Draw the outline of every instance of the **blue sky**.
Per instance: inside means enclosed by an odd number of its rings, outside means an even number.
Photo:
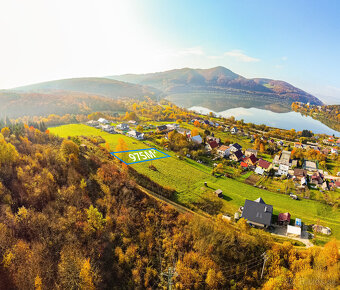
[[[36,0],[26,1],[14,0],[0,2],[0,10],[4,13],[0,20],[0,34],[2,38],[0,49],[0,88],[7,88],[42,81],[71,77],[112,75],[114,74],[151,72],[184,67],[205,68],[222,65],[246,77],[265,77],[287,81],[313,94],[330,103],[340,103],[340,1],[193,1],[137,0],[107,1],[74,0],[68,1]]]

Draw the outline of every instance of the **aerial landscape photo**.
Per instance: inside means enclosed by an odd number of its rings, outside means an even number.
[[[316,1],[222,0],[211,1],[175,0],[58,0],[0,0],[0,290],[45,289],[244,289],[289,290],[340,289],[340,2],[335,0]]]

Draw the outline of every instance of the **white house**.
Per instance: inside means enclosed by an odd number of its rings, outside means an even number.
[[[125,123],[123,123],[116,126],[116,128],[120,130],[125,131],[129,130],[129,125]]]
[[[301,237],[301,227],[297,226],[295,226],[287,225],[287,236],[290,236]]]
[[[196,143],[197,144],[201,144],[203,141],[201,136],[199,135],[195,135],[197,136],[194,136],[191,138],[192,142]]]
[[[217,148],[217,153],[219,156],[223,158],[224,157],[228,157],[230,152],[229,153],[229,149],[228,151],[229,147],[225,145],[223,145]]]
[[[280,164],[279,167],[278,172],[277,170],[277,175],[288,175],[289,167],[289,166],[284,164]]]
[[[102,130],[108,133],[114,134],[116,133],[114,129],[114,126],[106,125],[101,125]]]
[[[144,133],[141,133],[134,130],[127,132],[127,135],[130,137],[134,138],[138,140],[143,140],[144,138]]]
[[[254,149],[250,148],[249,148],[245,150],[245,155],[246,157],[250,157],[251,155],[255,155],[253,156],[257,157],[258,151]]]
[[[231,153],[234,152],[241,150],[242,150],[242,146],[237,143],[233,143],[235,144],[230,145],[230,151]]]
[[[103,118],[99,118],[98,121],[99,123],[104,124],[109,124],[111,123],[107,120]]]
[[[233,129],[232,127],[230,131],[231,133],[232,134],[236,134],[238,132],[238,128],[237,127],[233,127]]]

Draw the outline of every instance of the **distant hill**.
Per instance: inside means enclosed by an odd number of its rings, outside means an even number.
[[[0,118],[8,117],[13,118],[24,116],[46,116],[50,114],[56,114],[60,115],[69,114],[88,114],[94,111],[114,111],[116,112],[125,111],[125,107],[121,101],[99,96],[82,93],[66,91],[55,91],[48,93],[25,92],[9,91],[4,90],[0,92]]]
[[[82,93],[103,96],[115,99],[120,98],[143,98],[144,96],[157,97],[160,92],[156,89],[142,85],[124,82],[106,78],[72,78],[70,79],[65,79],[46,82],[15,88],[12,90],[23,92],[48,93],[56,91],[64,91]]]
[[[162,91],[164,96],[168,99],[180,105],[188,107],[195,105],[206,106],[211,109],[224,109],[242,106],[243,107],[254,107],[272,109],[281,106],[286,110],[290,110],[291,103],[296,101],[318,105],[323,104],[320,100],[314,96],[283,81],[259,78],[252,79],[248,79],[241,76],[224,67],[219,66],[211,69],[196,69],[188,68],[178,69],[162,72],[146,74],[129,74],[109,77],[107,78],[143,85],[151,86]]]

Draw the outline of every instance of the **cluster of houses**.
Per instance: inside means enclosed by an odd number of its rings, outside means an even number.
[[[135,130],[131,130],[130,127],[131,125],[135,125],[134,126],[138,124],[137,122],[132,120],[127,123],[122,123],[118,125],[115,128],[111,123],[111,122],[103,118],[99,118],[97,121],[93,120],[88,121],[86,124],[89,126],[99,129],[103,130],[105,132],[112,134],[119,134],[117,133],[123,134],[136,139],[139,140],[143,140],[144,138],[144,133],[139,132]]]
[[[340,180],[336,177],[330,176],[325,172],[318,168],[318,163],[314,161],[305,160],[301,168],[296,168],[298,164],[297,160],[291,160],[291,152],[283,150],[280,154],[276,154],[272,162],[261,159],[257,157],[258,153],[257,150],[249,148],[243,151],[241,146],[237,143],[232,144],[229,146],[223,145],[219,146],[217,138],[208,139],[206,149],[211,151],[211,150],[216,149],[216,154],[222,158],[228,158],[234,161],[239,162],[241,167],[249,170],[253,170],[256,174],[261,175],[268,174],[270,170],[273,170],[275,176],[281,176],[285,175],[286,177],[291,178],[296,182],[300,190],[304,189],[307,184],[311,185],[312,187],[319,188],[323,190],[329,190],[333,187],[335,188],[340,187]]]
[[[303,226],[301,218],[296,218],[294,223],[295,224],[291,225],[291,215],[289,212],[283,213],[279,213],[277,220],[276,225],[273,224],[273,206],[265,203],[263,199],[260,197],[255,200],[246,200],[243,207],[240,207],[241,217],[238,211],[234,216],[235,220],[239,219],[240,217],[246,219],[248,223],[252,226],[260,228],[268,228],[272,226],[278,226],[282,228],[286,229],[285,234],[286,236],[302,238],[302,228]],[[313,225],[312,228],[314,231],[322,233],[327,235],[331,234],[330,228],[319,225]]]

